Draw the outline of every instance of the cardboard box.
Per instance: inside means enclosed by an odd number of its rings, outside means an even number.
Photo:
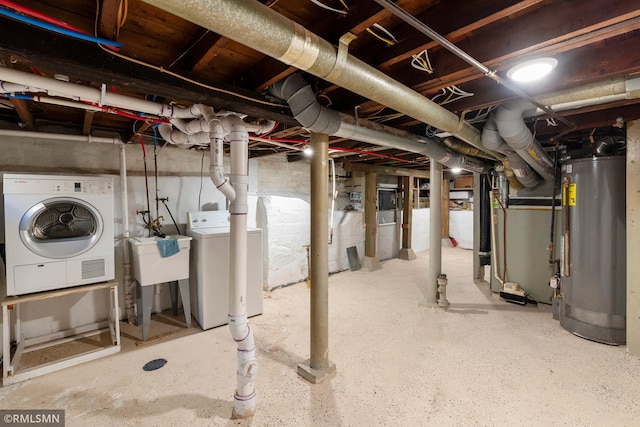
[[[473,187],[473,176],[463,176],[459,177],[454,178],[454,188],[457,189],[472,189]]]

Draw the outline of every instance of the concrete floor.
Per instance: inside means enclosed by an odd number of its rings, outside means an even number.
[[[248,420],[230,420],[235,382],[235,346],[226,327],[181,336],[153,344],[137,347],[127,334],[122,353],[0,389],[0,407],[4,409],[66,409],[66,426],[370,426],[515,426],[637,426],[640,422],[640,359],[627,355],[625,347],[613,347],[581,339],[563,330],[551,315],[549,306],[520,306],[503,302],[484,285],[475,285],[471,279],[471,252],[447,247],[443,251],[443,270],[449,277],[448,297],[452,306],[447,310],[419,307],[428,263],[428,252],[419,253],[416,261],[391,260],[383,263],[383,270],[339,273],[330,277],[330,359],[338,366],[336,376],[318,386],[308,383],[296,374],[296,365],[309,357],[309,291],[305,282],[266,294],[264,314],[250,320],[256,335],[261,368],[256,381],[259,397],[256,415]],[[143,372],[142,365],[155,358],[167,358],[168,364],[155,372]]]

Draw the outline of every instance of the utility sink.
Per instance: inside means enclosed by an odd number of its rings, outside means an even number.
[[[146,237],[128,238],[132,249],[134,269],[134,276],[137,282],[142,286],[150,285],[160,283],[175,281],[189,278],[189,263],[190,245],[191,237],[179,235],[169,235],[164,238],[156,237]],[[177,240],[179,251],[172,255],[166,257],[162,257],[158,242],[162,240]]]

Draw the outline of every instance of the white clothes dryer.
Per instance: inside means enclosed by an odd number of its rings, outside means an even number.
[[[7,295],[19,295],[100,282],[114,279],[114,219],[113,178],[97,176],[34,175],[28,174],[4,174],[3,181],[5,227],[6,272]]]

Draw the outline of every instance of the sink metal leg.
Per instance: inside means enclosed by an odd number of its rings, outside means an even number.
[[[141,293],[142,319],[142,340],[145,341],[148,339],[152,306],[154,293],[154,286],[141,286]]]
[[[178,285],[177,281],[171,281],[170,284],[170,292],[172,308],[172,314],[177,317],[178,311]]]
[[[180,293],[180,295],[182,302],[183,309],[185,316],[186,324],[187,328],[190,328],[192,323],[191,320],[190,294],[190,290],[189,279],[183,279],[178,281]]]

